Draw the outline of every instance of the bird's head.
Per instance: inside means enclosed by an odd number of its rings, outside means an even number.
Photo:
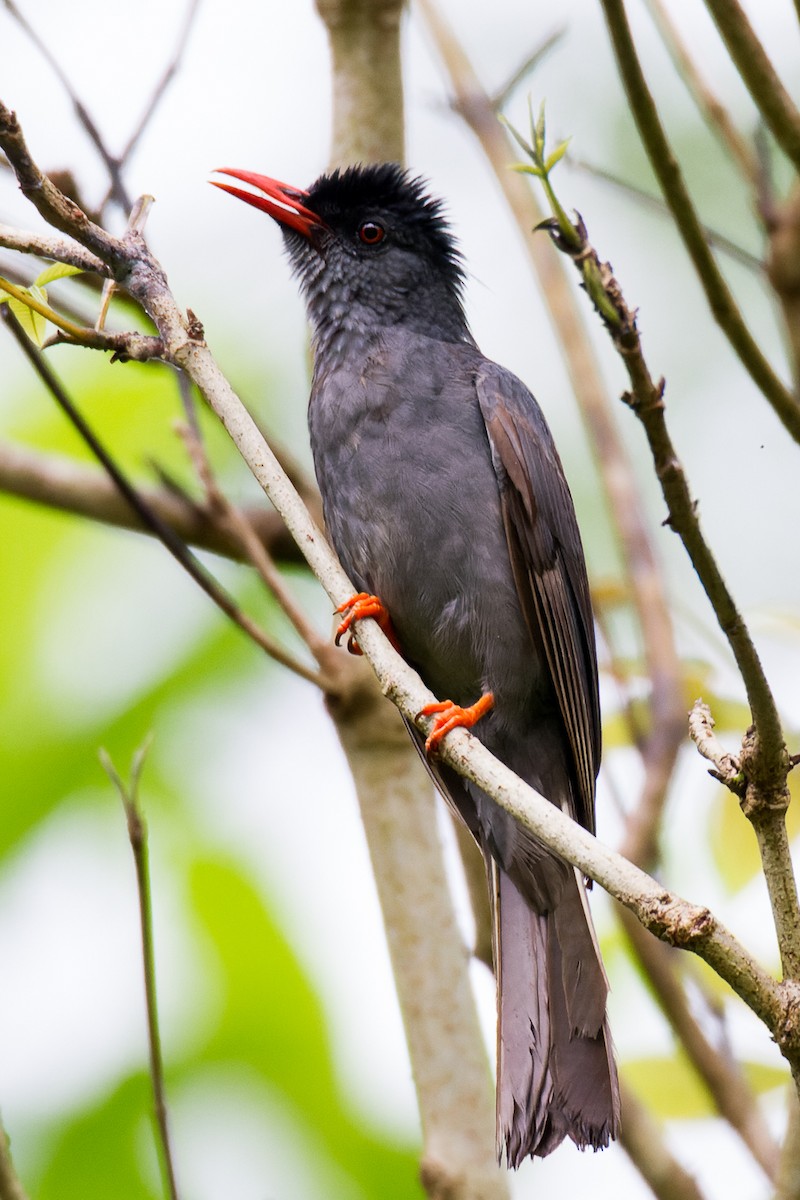
[[[222,169],[218,172],[249,184],[253,192],[214,180],[218,187],[267,213],[281,225],[289,256],[303,288],[312,322],[318,331],[331,321],[359,321],[362,326],[405,324],[459,341],[468,336],[462,305],[463,266],[440,202],[428,195],[423,181],[411,176],[395,163],[350,167],[321,176],[305,191],[270,178],[238,169]]]

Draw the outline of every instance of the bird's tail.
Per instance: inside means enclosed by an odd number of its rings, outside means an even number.
[[[582,880],[577,873],[569,879],[557,906],[547,913],[534,913],[507,874],[491,861],[495,915],[495,955],[498,992],[498,1051],[497,1118],[498,1159],[504,1152],[509,1166],[516,1167],[529,1155],[546,1156],[568,1136],[580,1147],[604,1148],[617,1133],[620,1111],[618,1082],[606,1013],[607,981],[600,957]]]

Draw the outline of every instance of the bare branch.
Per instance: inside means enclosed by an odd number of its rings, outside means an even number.
[[[794,165],[796,170],[800,170],[800,113],[779,78],[770,60],[737,0],[706,0],[706,5],[735,65],[755,104],[778,144]]]
[[[629,911],[620,908],[617,914],[632,951],[645,973],[660,1008],[683,1048],[692,1066],[707,1089],[718,1112],[737,1133],[755,1160],[770,1179],[775,1177],[779,1155],[779,1149],[759,1108],[757,1100],[736,1060],[707,1036],[689,1002],[674,951],[652,938]]]
[[[15,229],[0,222],[0,246],[23,253],[31,254],[76,266],[81,269],[105,276],[109,276],[109,270],[105,263],[89,252],[79,243],[70,238],[61,238]]]
[[[11,1156],[9,1140],[7,1133],[0,1122],[0,1200],[28,1200],[27,1194],[23,1188],[14,1168]]]
[[[611,403],[585,322],[564,268],[543,239],[530,238],[529,229],[539,225],[544,214],[521,176],[507,168],[516,153],[457,38],[432,0],[419,0],[419,5],[451,80],[454,106],[478,138],[518,226],[563,353],[575,395],[596,460],[616,534],[616,538],[644,644],[644,655],[651,688],[652,732],[641,747],[645,762],[645,781],[641,801],[629,822],[625,850],[630,858],[643,866],[656,859],[657,830],[666,789],[680,744],[685,736],[685,708],[680,681],[680,670],[663,576],[650,539],[632,463],[618,430]]]
[[[700,754],[714,765],[715,770],[710,773],[741,798],[744,794],[745,782],[740,763],[737,758],[726,751],[713,732],[715,723],[708,705],[698,698],[689,715],[689,732]]]
[[[103,160],[112,181],[114,197],[126,212],[131,209],[131,201],[127,194],[120,172],[120,164],[108,149],[93,118],[78,96],[57,58],[19,10],[13,0],[2,0],[5,6],[41,53],[69,96],[78,119]]]
[[[155,86],[145,109],[137,125],[117,160],[120,169],[124,166],[137,146],[168,88],[178,71],[199,9],[200,0],[189,0],[173,53],[162,75]]]
[[[657,1124],[623,1079],[621,1083],[622,1109],[620,1127],[620,1143],[651,1189],[657,1200],[704,1200],[704,1194],[694,1178],[670,1152]]]
[[[624,0],[601,0],[621,75],[641,140],[674,218],[678,230],[694,265],[714,317],[748,372],[794,439],[800,442],[800,405],[772,368],[749,329],[707,245],[699,219],[660,120],[657,109],[641,68],[625,13]]]
[[[170,1200],[179,1200],[170,1137],[163,1059],[158,1015],[151,891],[147,828],[138,800],[139,781],[151,738],[135,753],[129,786],[123,782],[107,752],[101,749],[99,756],[102,766],[120,796],[126,817],[129,840],[134,860],[139,908],[151,1081],[161,1164]]]
[[[11,329],[20,347],[59,406],[106,471],[121,495],[179,563],[220,609],[272,658],[307,680],[324,689],[327,683],[321,675],[297,660],[255,623],[194,555],[170,526],[161,521],[160,517],[148,507],[84,419],[41,354],[21,329],[14,315],[3,309],[2,316]]]
[[[751,146],[738,131],[728,111],[703,78],[663,0],[646,0],[647,6],[678,72],[686,85],[707,125],[717,135],[752,187],[758,187],[759,167],[756,154]]]
[[[754,725],[743,741],[741,764],[745,780],[743,808],[756,830],[772,906],[785,978],[800,979],[800,908],[785,824],[785,814],[789,799],[787,776],[792,764],[787,751],[777,707],[752,638],[703,535],[685,474],[666,426],[663,397],[664,381],[655,384],[643,354],[634,312],[629,309],[608,263],[603,263],[588,240],[583,222],[571,227],[570,239],[561,236],[559,221],[566,216],[559,207],[560,218],[547,223],[555,244],[572,258],[626,368],[633,390],[623,397],[642,422],[669,513],[668,522],[682,540],[730,646],[745,685]]]
[[[0,143],[14,171],[21,190],[45,220],[57,229],[71,236],[103,261],[117,280],[123,279],[130,266],[130,258],[123,243],[90,220],[80,207],[61,192],[41,171],[30,156],[16,115],[0,102]]]
[[[500,111],[505,105],[513,92],[517,87],[544,59],[566,34],[566,26],[561,26],[545,37],[531,53],[527,55],[506,81],[489,99],[492,108],[496,111]]]
[[[114,526],[154,535],[117,489],[107,474],[65,457],[46,454],[21,446],[0,442],[0,492],[15,496]],[[136,490],[147,506],[184,541],[234,560],[244,561],[242,547],[230,531],[222,528],[209,512],[175,487],[152,488],[137,484]],[[275,559],[296,564],[305,562],[279,516],[268,508],[247,508],[245,513],[257,536]]]

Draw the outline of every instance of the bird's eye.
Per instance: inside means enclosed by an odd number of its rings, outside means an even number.
[[[385,238],[385,228],[380,224],[373,221],[365,221],[358,227],[358,235],[361,241],[365,244],[371,246],[379,244]]]

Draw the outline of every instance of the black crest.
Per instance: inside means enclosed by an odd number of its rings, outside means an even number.
[[[435,265],[456,290],[460,292],[464,277],[463,261],[445,216],[442,202],[429,194],[424,180],[411,175],[397,163],[384,163],[375,165],[355,165],[320,176],[308,190],[307,205],[334,229],[354,225],[371,216],[384,216],[389,218],[398,239],[411,246],[416,245],[430,256]]]

